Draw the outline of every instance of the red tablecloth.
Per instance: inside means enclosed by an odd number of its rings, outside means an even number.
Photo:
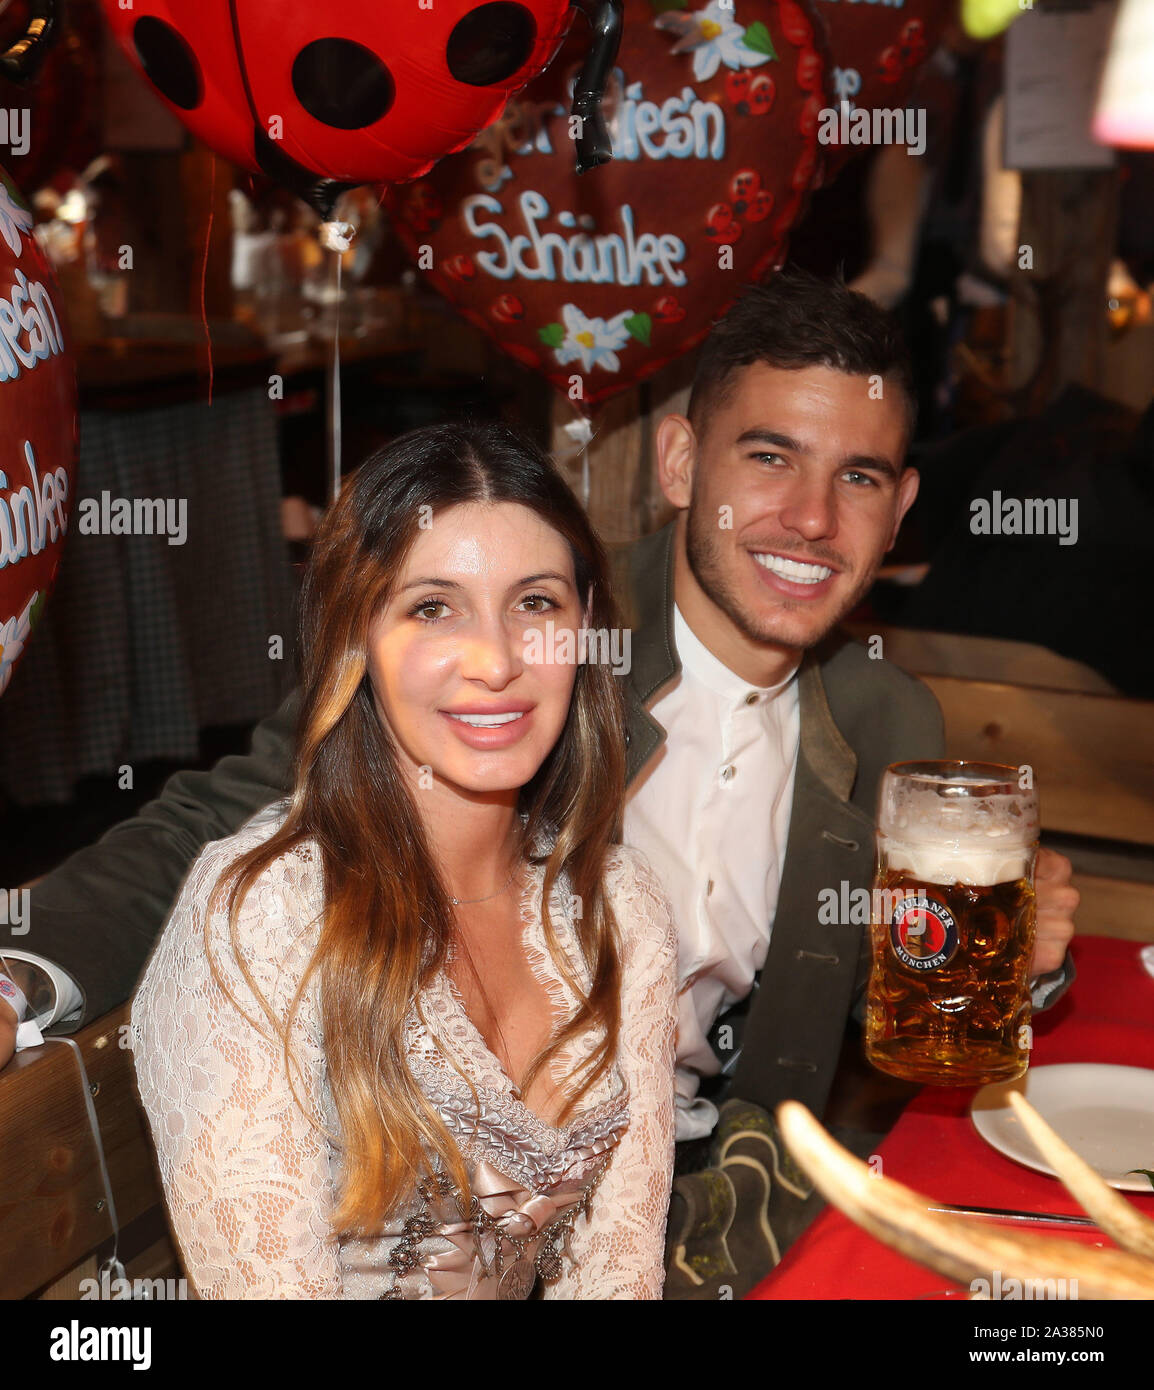
[[[1079,1209],[1059,1182],[1002,1156],[979,1137],[968,1115],[973,1089],[926,1088],[909,1106],[879,1149],[885,1173],[936,1200],[953,1204],[1077,1213]],[[1154,979],[1141,967],[1139,942],[1087,936],[1072,945],[1078,976],[1065,997],[1048,1012],[1035,1015],[1032,1066],[1089,1062],[1154,1068]],[[831,1207],[825,1210],[774,1271],[748,1297],[767,1300],[826,1299],[906,1299],[943,1288],[947,1281],[884,1247]],[[1052,1227],[1053,1234],[1091,1244],[1111,1244],[1100,1232]],[[1154,1196],[1126,1194],[1142,1210],[1154,1218]]]

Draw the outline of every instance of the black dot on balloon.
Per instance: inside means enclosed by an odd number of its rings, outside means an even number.
[[[329,126],[345,130],[361,129],[381,119],[392,106],[395,96],[395,84],[387,67],[371,50],[353,41],[339,38],[327,38],[311,42],[298,52],[292,68],[292,87],[303,108],[317,120]]]
[[[475,86],[485,86],[506,80],[521,68],[529,58],[537,34],[535,17],[524,5],[503,0],[475,7],[455,25],[448,40],[446,58],[450,73],[459,82]]]
[[[170,24],[148,15],[139,19],[133,27],[133,41],[140,62],[148,78],[163,96],[181,109],[191,110],[200,104],[203,96],[203,84],[199,64],[190,45]]]

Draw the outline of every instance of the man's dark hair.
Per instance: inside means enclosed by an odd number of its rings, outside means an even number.
[[[844,283],[826,280],[804,271],[792,270],[777,273],[764,283],[750,285],[714,325],[700,349],[687,415],[700,436],[708,414],[726,399],[738,370],[758,362],[787,371],[822,365],[848,374],[883,377],[886,387],[898,386],[906,402],[910,438],[914,431],[917,407],[911,359],[895,318],[867,297],[846,287]]]

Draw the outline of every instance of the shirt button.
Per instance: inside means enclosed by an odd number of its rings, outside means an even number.
[[[714,888],[714,882],[712,878],[707,880],[707,886],[706,890],[707,896],[711,896]]]
[[[756,704],[760,696],[755,692],[750,692],[745,698],[745,705],[751,705]]]
[[[722,767],[720,775],[723,783],[727,783],[731,781],[735,775],[736,769],[731,763]]]

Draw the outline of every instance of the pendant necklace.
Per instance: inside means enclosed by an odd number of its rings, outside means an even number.
[[[504,884],[492,894],[476,899],[466,900],[451,896],[449,900],[453,906],[472,905],[489,901],[506,891],[513,879],[519,866],[515,864]]]

